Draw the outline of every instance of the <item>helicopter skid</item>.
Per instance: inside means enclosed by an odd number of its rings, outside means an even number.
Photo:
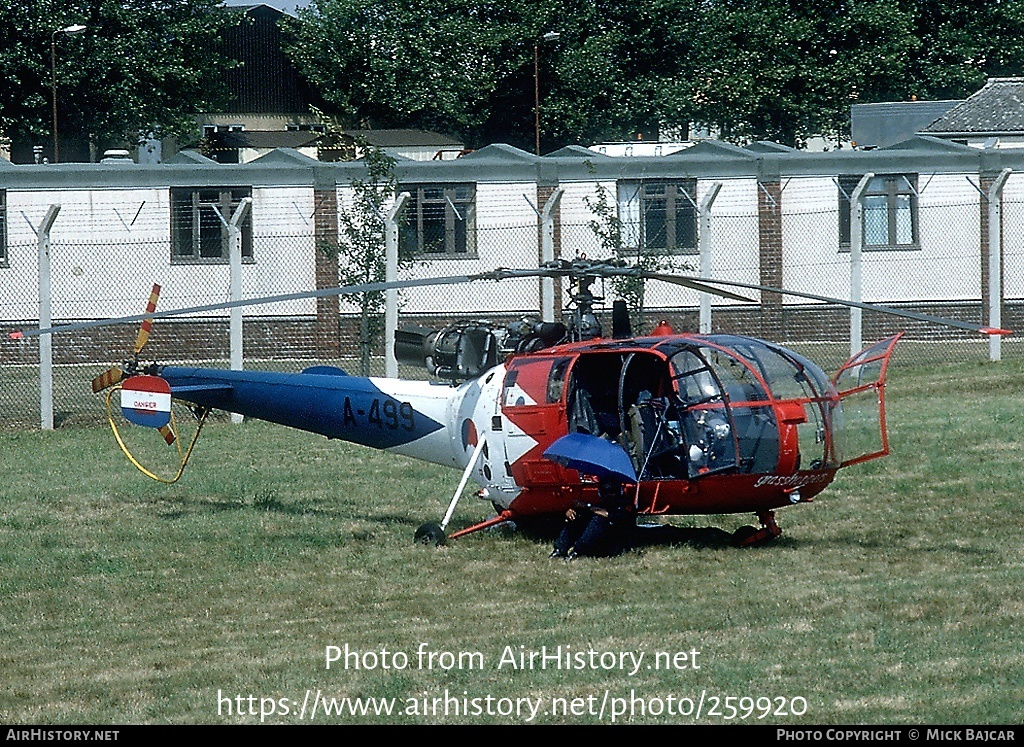
[[[511,520],[514,515],[512,511],[504,510],[496,516],[484,521],[453,533],[447,538],[452,539],[457,539],[461,537],[502,523]]]

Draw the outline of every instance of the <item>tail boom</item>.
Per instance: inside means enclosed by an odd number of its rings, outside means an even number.
[[[453,465],[444,422],[452,389],[423,382],[365,378],[336,374],[222,370],[168,366],[161,369],[160,376],[170,383],[173,398],[204,407],[223,410],[375,448],[404,453],[419,458],[429,458],[423,452],[432,452],[437,457],[428,460],[447,465]],[[442,444],[444,454],[436,453],[436,447]]]

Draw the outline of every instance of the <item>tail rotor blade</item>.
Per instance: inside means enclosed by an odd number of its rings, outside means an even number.
[[[158,428],[158,431],[166,442],[168,446],[173,445],[176,439],[176,435],[169,425],[165,425]]]
[[[154,320],[150,317],[143,320],[133,349],[135,354],[139,354],[148,341]],[[145,312],[147,314],[151,314],[155,312],[161,288],[159,284],[154,284],[151,293]]]
[[[112,367],[92,380],[92,389],[93,393],[97,393],[120,382],[124,375],[122,369],[118,367]]]

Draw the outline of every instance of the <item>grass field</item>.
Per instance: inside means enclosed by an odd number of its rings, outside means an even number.
[[[534,722],[594,723],[633,705],[616,719],[636,723],[906,724],[1019,723],[1024,695],[1024,613],[1020,491],[1024,450],[1024,367],[1016,362],[894,370],[889,391],[892,456],[845,471],[815,503],[778,512],[784,535],[772,545],[742,551],[715,541],[649,546],[610,560],[549,561],[546,539],[503,530],[477,534],[438,549],[412,543],[416,526],[441,517],[459,474],[259,423],[208,425],[184,480],[170,488],[148,480],[129,466],[105,427],[0,434],[0,672],[0,723],[252,723],[273,704],[267,723],[295,723],[305,697],[393,699],[392,715],[315,715],[323,723],[520,723],[530,717],[526,699],[540,706]],[[538,651],[544,646],[586,655],[581,668],[514,669],[502,654]],[[675,526],[737,528],[751,516],[674,517]],[[460,527],[487,515],[487,507],[467,497],[452,523]],[[361,657],[326,668],[326,649],[347,646]],[[636,673],[630,659],[589,658],[590,649],[602,654],[645,654]]]

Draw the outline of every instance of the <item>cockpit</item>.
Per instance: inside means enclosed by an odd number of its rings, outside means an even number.
[[[566,400],[569,432],[587,432],[623,443],[642,479],[691,479],[714,473],[781,473],[837,467],[841,461],[832,437],[832,418],[839,405],[835,389],[821,368],[796,353],[760,340],[730,335],[715,335],[700,337],[672,338],[650,349],[599,352],[580,355],[570,370]]]

